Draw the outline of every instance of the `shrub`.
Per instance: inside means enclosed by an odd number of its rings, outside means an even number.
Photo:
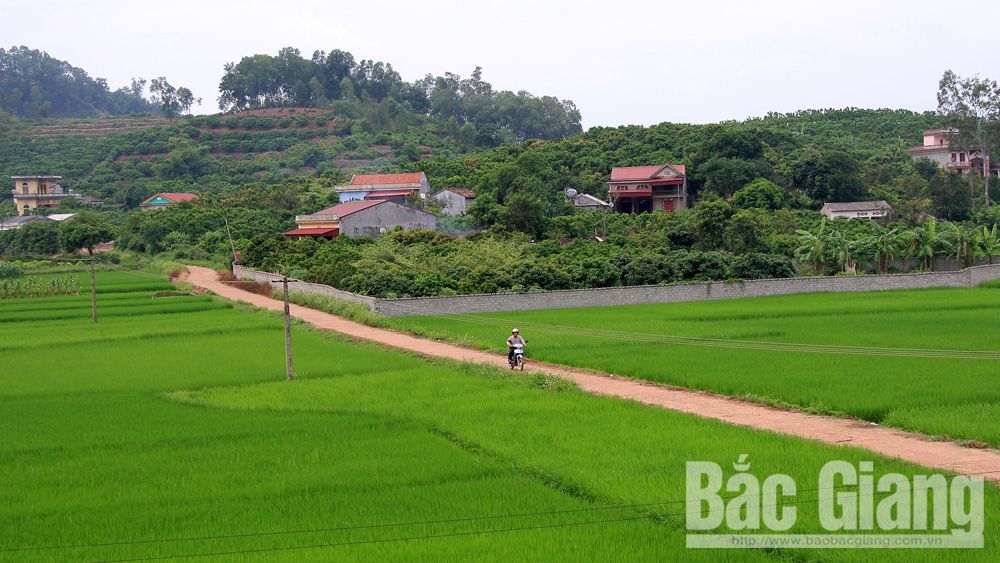
[[[778,255],[761,253],[752,253],[740,256],[733,261],[732,272],[732,277],[743,279],[762,279],[791,277],[795,275],[795,269],[793,261],[786,257]]]
[[[730,277],[730,257],[720,252],[711,251],[709,252],[693,251],[685,254],[678,262],[682,278],[701,281],[708,281],[726,279]]]
[[[18,278],[24,275],[24,270],[21,266],[7,262],[0,261],[0,279],[7,279]]]
[[[621,280],[624,285],[651,285],[673,281],[677,278],[677,266],[660,254],[643,254],[635,257],[624,266],[621,271]]]

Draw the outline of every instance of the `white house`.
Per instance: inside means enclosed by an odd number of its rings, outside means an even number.
[[[824,215],[830,219],[837,219],[841,218],[850,219],[879,219],[887,217],[891,215],[892,209],[889,203],[883,200],[876,201],[852,202],[830,203],[825,203],[820,211]]]

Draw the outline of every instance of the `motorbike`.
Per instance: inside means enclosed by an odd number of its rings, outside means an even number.
[[[524,356],[524,346],[515,346],[513,349],[513,354],[508,362],[511,369],[519,369],[523,372],[525,363]]]

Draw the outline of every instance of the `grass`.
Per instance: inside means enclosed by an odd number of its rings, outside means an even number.
[[[0,315],[16,316],[62,308],[71,316],[55,319],[25,317],[0,325],[0,437],[0,561],[108,560],[354,543],[332,547],[203,557],[210,561],[445,560],[691,560],[778,561],[820,558],[826,560],[990,560],[1000,546],[1000,489],[987,486],[985,549],[968,551],[697,551],[684,549],[683,504],[663,504],[683,498],[685,461],[710,459],[729,467],[740,454],[749,453],[755,474],[789,473],[803,490],[815,487],[818,468],[830,459],[875,460],[877,474],[893,471],[909,474],[927,471],[854,449],[828,446],[728,425],[621,400],[591,396],[562,381],[543,376],[427,359],[294,326],[297,382],[284,382],[281,317],[207,298],[153,298],[151,289],[112,296],[128,313],[89,323],[88,297],[0,301]],[[210,539],[9,552],[18,547],[107,543],[214,536]],[[188,302],[218,304],[217,308],[163,314],[162,304],[179,307]],[[818,528],[806,504],[799,509],[801,530]],[[606,510],[608,504],[662,503]]]
[[[917,352],[894,356],[875,354],[855,347],[929,350],[1000,351],[997,339],[1000,290],[977,288],[834,294],[815,294],[691,303],[391,319],[392,327],[500,351],[511,326],[519,326],[529,342],[529,358],[599,370],[674,385],[832,414],[846,413],[862,419],[938,435],[981,441],[1000,447],[1000,430],[987,412],[1000,410],[1000,387],[996,383],[1000,360],[976,358],[928,358]],[[785,349],[753,349],[755,343],[774,343]],[[951,417],[947,414],[966,408],[976,416]],[[665,336],[695,338],[684,344]],[[819,353],[807,351],[812,344],[825,346]]]

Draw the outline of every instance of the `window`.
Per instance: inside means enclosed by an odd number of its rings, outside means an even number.
[[[963,152],[959,154],[960,162],[963,162],[963,164],[966,160],[966,153]]]
[[[957,162],[957,153],[953,153],[955,152],[951,153],[951,162]]]
[[[22,193],[24,194],[28,194],[29,192],[29,186],[27,182],[23,182],[21,186],[22,188]]]

